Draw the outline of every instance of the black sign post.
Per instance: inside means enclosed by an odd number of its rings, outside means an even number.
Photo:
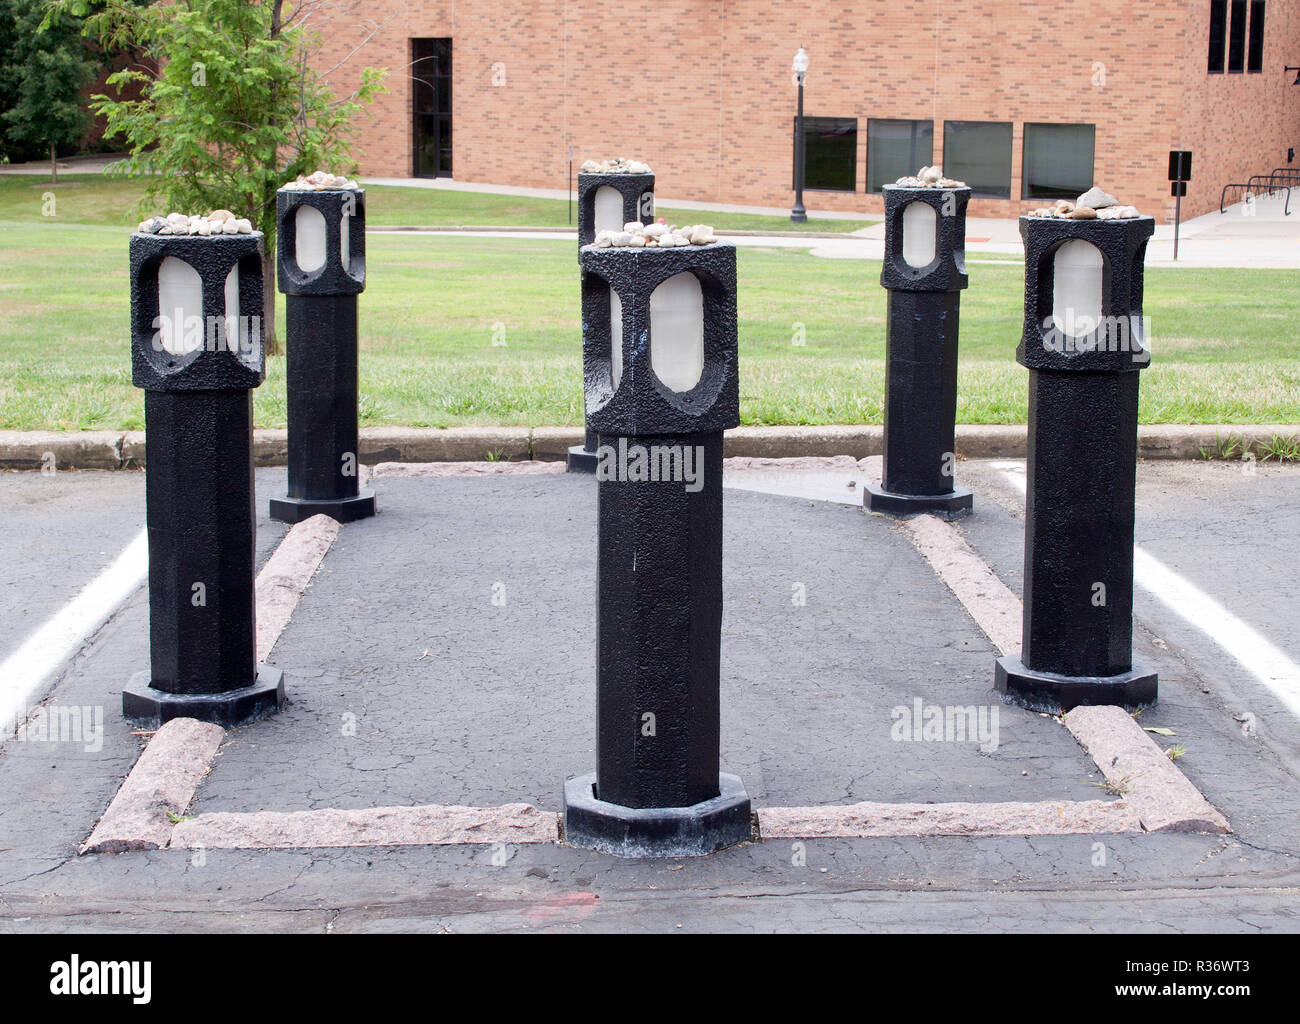
[[[1175,229],[1173,258],[1176,262],[1178,257],[1181,210],[1181,198],[1187,194],[1187,183],[1191,177],[1191,169],[1192,151],[1170,151],[1168,176],[1171,183],[1171,195],[1176,198]]]

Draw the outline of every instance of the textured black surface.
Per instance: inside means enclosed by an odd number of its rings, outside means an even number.
[[[231,390],[255,388],[264,380],[263,313],[263,234],[256,232],[242,235],[200,236],[168,236],[133,233],[129,245],[131,292],[131,355],[134,386],[147,390],[180,391]],[[216,343],[179,356],[167,352],[155,342],[159,303],[157,278],[160,265],[166,257],[178,258],[197,270],[202,282],[204,318],[214,318]],[[249,349],[230,351],[225,336],[225,283],[230,270],[239,264],[239,303],[242,316],[250,318]]]
[[[968,282],[965,265],[964,250],[967,205],[971,195],[969,187],[948,189],[912,188],[887,185],[883,187],[886,220],[885,253],[882,265],[881,286],[892,291],[953,291],[966,288]],[[910,266],[903,258],[903,212],[913,202],[921,202],[936,208],[936,258],[929,266],[917,268]]]
[[[259,665],[253,682],[245,687],[216,694],[178,694],[160,690],[150,685],[149,672],[136,673],[123,690],[123,710],[125,718],[146,728],[156,729],[166,722],[181,717],[193,718],[231,728],[248,724],[278,711],[286,703],[282,670],[271,666]]]
[[[904,495],[941,495],[955,491],[955,427],[957,396],[960,291],[925,292],[889,290],[887,306],[887,340],[882,472],[883,490]]]
[[[654,175],[600,174],[580,173],[578,177],[578,236],[579,248],[592,242],[595,236],[595,194],[601,186],[608,185],[615,188],[623,197],[623,223],[640,221],[645,213],[645,223],[653,218]],[[577,472],[594,471],[594,458],[578,456],[569,459],[569,469]],[[587,424],[583,447],[587,453],[595,453],[598,435],[590,426],[589,417],[584,413]],[[649,196],[649,211],[641,209],[644,196]]]
[[[591,243],[595,236],[595,195],[602,186],[612,186],[623,198],[623,223],[636,222],[649,223],[654,218],[654,198],[655,178],[653,174],[579,173],[577,194],[578,220],[578,238],[580,247]],[[648,196],[648,208],[643,210],[642,199]]]
[[[624,857],[668,857],[703,856],[750,839],[752,834],[751,802],[738,776],[720,773],[718,777],[719,794],[694,806],[635,809],[607,803],[596,796],[596,774],[589,774],[565,781],[564,835],[568,844]]]
[[[1084,705],[1114,705],[1132,709],[1148,707],[1156,703],[1158,690],[1158,675],[1145,667],[1136,667],[1108,677],[1069,676],[1029,669],[1019,657],[1005,655],[995,663],[995,688],[1014,702],[1035,711],[1056,714]]]
[[[632,808],[689,806],[717,796],[719,755],[719,669],[722,605],[722,434],[629,437],[627,445],[701,445],[704,455],[700,490],[691,493],[681,481],[626,482],[598,479],[598,537],[597,772],[600,800]],[[653,715],[653,735],[645,735],[645,715]],[[602,434],[602,445],[616,445],[619,440]]]
[[[351,497],[328,499],[294,498],[283,496],[272,497],[268,505],[271,518],[280,522],[295,524],[318,514],[327,515],[341,523],[354,522],[375,515],[377,509],[374,489],[366,488]]]
[[[357,297],[353,295],[288,295],[286,301],[287,353],[286,381],[288,432],[287,498],[315,501],[344,501],[357,497],[359,484],[357,329]],[[359,518],[360,505],[351,507],[352,518]]]
[[[726,243],[664,249],[583,247],[581,251],[584,378],[588,427],[603,435],[678,434],[724,430],[739,426],[735,247]],[[704,367],[700,381],[691,391],[679,394],[664,386],[651,371],[650,298],[657,285],[681,272],[692,272],[700,279],[704,304]],[[610,355],[610,302],[608,285],[621,297],[623,317],[623,374],[617,391],[613,390]]]
[[[1146,353],[1099,347],[1092,351],[1056,351],[1048,346],[1053,287],[1053,261],[1056,250],[1069,239],[1082,238],[1097,246],[1103,257],[1102,316],[1141,322],[1145,247],[1155,227],[1153,218],[1080,221],[1020,218],[1026,249],[1025,319],[1017,359],[1030,370],[1025,535],[1022,665],[998,664],[995,686],[1008,697],[1043,712],[1090,703],[1150,704],[1156,700],[1156,677],[1132,669],[1133,579],[1139,372],[1149,363]],[[1099,326],[1091,341],[1104,337],[1105,326]]]
[[[997,689],[1037,710],[1052,711],[1085,703],[1149,704],[1156,699],[1155,677],[1099,687],[1096,680],[1129,674],[1132,669],[1134,524],[1139,375],[1133,373],[1030,370],[1022,662],[1031,672],[1078,678],[1077,688],[999,670]]]
[[[955,430],[961,292],[968,284],[964,261],[965,220],[970,188],[942,190],[885,186],[886,234],[881,283],[888,290],[886,366],[881,488],[864,488],[864,504],[873,511],[899,515],[931,511],[950,517],[968,513],[973,505],[969,491],[958,494],[955,485]],[[913,268],[903,259],[903,211],[913,202],[922,202],[936,210],[936,256],[926,268]]]
[[[255,680],[255,635],[253,470],[251,461],[252,407],[250,390],[199,393],[146,391],[146,513],[149,543],[150,661],[152,687],[169,693],[210,694],[247,687]]]
[[[863,486],[865,507],[874,512],[903,517],[921,514],[931,514],[950,521],[969,514],[973,509],[973,493],[968,489],[958,487],[949,492],[931,495],[917,494],[902,494],[888,491],[868,481]]]
[[[592,439],[590,449],[584,444],[570,447],[567,451],[567,468],[568,472],[595,473],[597,467],[596,442],[594,435],[588,431],[588,437]]]
[[[734,246],[715,245],[663,250],[581,248],[583,275],[584,362],[589,427],[599,431],[600,454],[626,449],[693,451],[693,478],[639,481],[613,478],[597,467],[597,787],[601,803],[630,809],[690,807],[719,797],[720,641],[722,610],[722,431],[739,423]],[[679,395],[658,382],[650,368],[649,304],[652,291],[667,278],[687,270],[700,278],[704,302],[704,368],[699,385]],[[616,391],[610,373],[609,286],[617,290],[623,306],[624,370]],[[602,808],[591,836],[608,836],[619,815]],[[672,836],[680,826],[658,826]]]
[[[366,270],[365,253],[365,193],[363,189],[306,191],[280,189],[277,193],[277,276],[279,290],[288,295],[355,295],[364,290]],[[303,205],[317,208],[326,220],[326,260],[322,267],[311,273],[300,271],[296,262],[296,210]],[[349,238],[350,265],[344,270],[341,257],[341,221],[346,211],[350,213]]]
[[[1026,546],[1026,590],[1023,659],[1030,668],[1068,675],[1111,676],[1131,668],[1133,554],[1138,376],[1133,374],[1037,372],[1031,373]],[[1097,583],[1105,586],[1104,606],[1093,595]]]
[[[1020,229],[1025,249],[1025,288],[1023,333],[1016,359],[1029,369],[1131,372],[1141,370],[1150,362],[1140,330],[1143,299],[1144,265],[1147,242],[1154,232],[1155,222],[1152,217],[1106,220],[1078,220],[1020,217]],[[1074,238],[1088,241],[1099,249],[1103,259],[1102,318],[1136,318],[1139,329],[1130,342],[1141,351],[1127,351],[1105,342],[1104,327],[1075,342],[1075,351],[1061,351],[1052,333],[1054,257],[1061,245]],[[1090,351],[1080,350],[1082,346],[1092,346]]]

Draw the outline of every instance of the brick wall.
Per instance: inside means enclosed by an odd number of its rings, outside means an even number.
[[[1300,62],[1300,4],[1270,0],[1263,74],[1207,76],[1208,0],[1060,0],[1050,3],[1000,0],[782,3],[772,0],[669,0],[648,5],[616,5],[595,0],[369,0],[338,3],[316,22],[325,44],[319,59],[341,92],[351,88],[362,65],[389,67],[389,89],[362,128],[359,161],[368,176],[402,176],[412,174],[411,94],[408,67],[411,37],[453,38],[453,169],[458,180],[564,189],[570,143],[577,160],[618,155],[644,159],[656,170],[658,192],[676,198],[785,207],[791,206],[791,131],[796,96],[789,63],[799,44],[810,54],[805,114],[858,118],[858,189],[856,193],[808,192],[808,209],[879,212],[881,199],[865,194],[868,117],[934,119],[936,161],[942,161],[943,120],[1014,121],[1011,200],[973,200],[973,216],[1009,216],[1042,203],[1019,200],[1024,122],[1083,122],[1096,124],[1096,182],[1147,213],[1162,215],[1168,206],[1167,153],[1175,147],[1194,150],[1194,174],[1183,216],[1215,209],[1223,182],[1282,164],[1287,146],[1300,146],[1300,92],[1281,66]]]

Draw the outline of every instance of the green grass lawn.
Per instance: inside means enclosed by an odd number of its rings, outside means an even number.
[[[373,226],[486,226],[569,227],[568,201],[397,186],[366,186],[368,223]],[[42,214],[42,197],[47,191],[55,194],[57,219],[85,223],[133,226],[145,216],[137,207],[142,191],[138,182],[106,175],[66,175],[52,189],[46,177],[22,175],[0,176],[0,221],[40,221]],[[677,224],[708,223],[721,230],[846,233],[878,223],[880,219],[840,220],[814,219],[799,225],[785,217],[675,209],[665,206],[655,212]],[[171,212],[151,209],[146,213]]]
[[[361,418],[365,425],[576,424],[582,422],[578,275],[572,242],[379,234],[368,238],[368,288],[361,298]],[[43,220],[27,194],[9,180],[0,181],[0,413],[0,429],[130,429],[143,427],[142,396],[129,384],[127,231],[86,214],[87,223],[72,222],[75,187],[58,191],[59,214]],[[739,253],[742,422],[749,424],[880,423],[882,410],[885,297],[876,262],[820,259],[797,251],[745,247]],[[1300,423],[1300,354],[1295,343],[1300,314],[1300,271],[1153,269],[1146,274],[1146,307],[1154,337],[1153,365],[1143,373],[1141,415],[1143,422]],[[1027,372],[1013,361],[1022,317],[1023,268],[1011,262],[972,266],[971,287],[963,295],[959,419],[966,423],[1018,423],[1026,416]],[[285,425],[284,360],[270,359],[267,382],[256,392],[256,423],[268,427]],[[805,346],[791,344],[798,323],[804,324]],[[504,347],[492,346],[496,324],[504,326]],[[108,198],[97,214],[113,217]],[[123,194],[119,216],[134,200]]]

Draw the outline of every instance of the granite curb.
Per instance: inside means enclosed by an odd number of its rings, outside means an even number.
[[[584,440],[581,426],[513,426],[425,428],[383,426],[362,428],[360,460],[365,464],[482,461],[563,461],[568,448]],[[144,431],[0,431],[0,470],[111,470],[143,468],[145,457]],[[849,456],[858,459],[881,454],[882,428],[877,425],[850,426],[743,426],[726,432],[725,457],[784,458]],[[1139,427],[1139,459],[1200,459],[1216,453],[1219,440],[1237,439],[1235,453],[1269,442],[1275,436],[1300,437],[1300,425],[1150,425]],[[965,458],[1025,458],[1027,437],[1025,425],[958,425],[957,434],[958,456]],[[254,461],[257,466],[283,466],[287,460],[287,430],[257,429],[254,436]]]

